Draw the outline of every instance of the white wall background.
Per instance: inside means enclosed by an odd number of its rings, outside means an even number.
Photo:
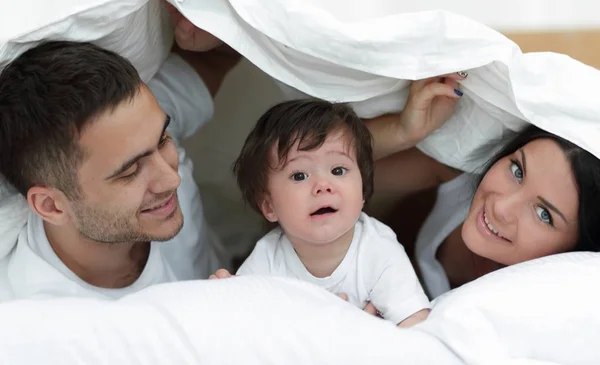
[[[262,234],[262,218],[243,206],[231,168],[249,131],[264,111],[282,99],[279,89],[269,77],[253,65],[244,60],[228,75],[215,100],[215,117],[195,135],[183,143],[194,162],[194,174],[202,195],[207,218],[220,237],[222,237],[227,248],[234,255],[242,254],[251,247]]]
[[[497,29],[508,30],[557,29],[591,27],[600,25],[600,2],[596,0],[418,0],[414,1],[392,0],[379,0],[375,1],[359,0],[303,0],[303,3],[318,4],[341,19],[350,20],[358,18],[382,16],[378,8],[392,9],[398,12],[412,12],[441,9],[463,15]],[[373,6],[374,3],[386,5],[378,7]]]

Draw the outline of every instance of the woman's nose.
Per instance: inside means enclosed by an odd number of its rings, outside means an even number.
[[[517,214],[520,205],[523,199],[522,194],[518,191],[514,191],[516,192],[505,193],[497,195],[493,202],[492,209],[495,218],[499,220],[504,223],[513,223]]]

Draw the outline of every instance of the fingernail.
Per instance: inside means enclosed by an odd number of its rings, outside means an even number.
[[[454,88],[454,93],[460,97],[464,96],[463,95],[463,92],[459,91],[461,90],[455,89]]]
[[[460,71],[456,73],[460,76],[460,77],[465,78],[468,76],[468,72],[464,71]]]

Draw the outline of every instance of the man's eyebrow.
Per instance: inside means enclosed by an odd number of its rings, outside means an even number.
[[[552,204],[551,203],[540,196],[538,196],[538,198],[542,203],[543,204],[560,216],[563,220],[564,222],[568,224],[568,223],[564,215]]]
[[[171,120],[171,118],[167,113],[165,120],[164,126],[162,131],[159,137],[159,140],[157,144],[158,145],[162,139],[162,137],[165,133],[167,129],[170,124]]]
[[[136,163],[140,159],[148,156],[154,152],[157,148],[153,148],[145,151],[131,158],[122,164],[118,169],[104,180],[109,180],[114,178],[118,176],[127,170]],[[160,135],[158,144],[162,138],[167,128],[170,123],[171,119],[169,115],[167,115],[165,121],[164,126]]]

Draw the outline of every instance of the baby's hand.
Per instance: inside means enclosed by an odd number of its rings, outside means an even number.
[[[220,269],[216,271],[215,274],[209,276],[209,280],[220,279],[224,279],[229,278],[235,276],[230,273],[225,269]]]
[[[366,306],[363,309],[366,313],[380,317],[381,317],[380,313],[378,311],[372,303],[368,302]],[[339,297],[345,301],[348,301],[348,297],[346,293],[342,292],[337,294],[338,296]]]
[[[405,319],[396,326],[406,328],[411,327],[425,320],[428,316],[430,312],[430,309],[423,309],[413,314]]]

